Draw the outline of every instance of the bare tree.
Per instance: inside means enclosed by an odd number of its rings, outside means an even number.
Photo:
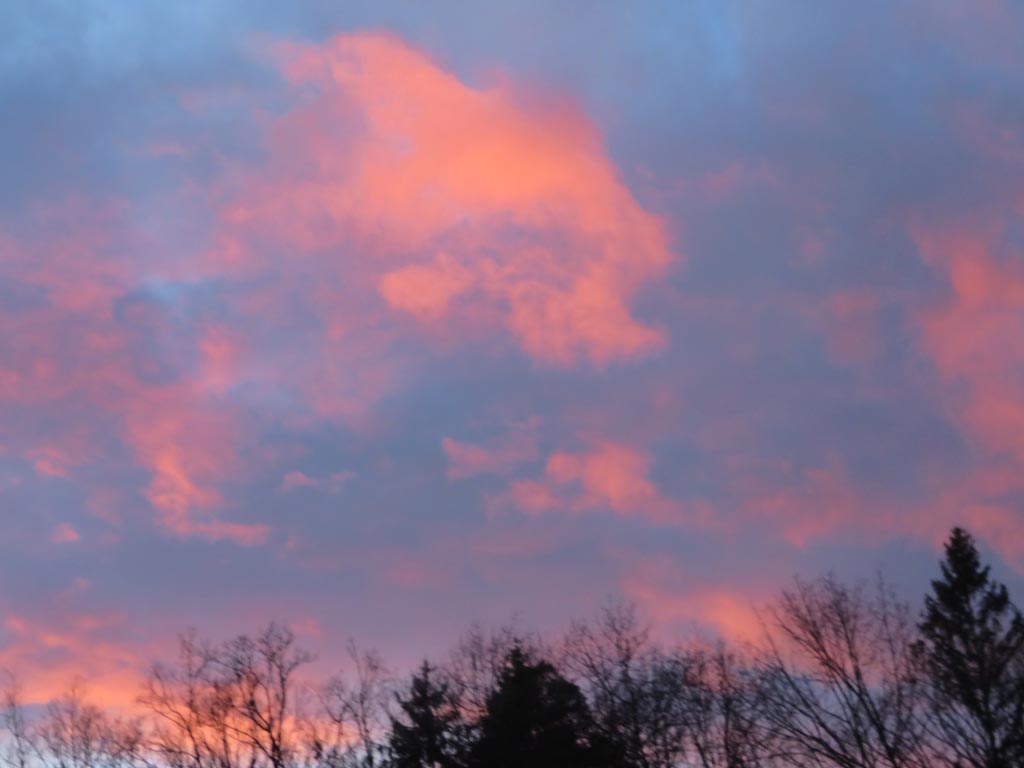
[[[38,751],[27,721],[22,700],[22,692],[19,680],[11,672],[4,672],[5,681],[2,693],[2,724],[7,737],[2,746],[4,763],[12,768],[27,768],[31,759]]]
[[[200,641],[193,630],[179,637],[178,659],[176,664],[154,663],[138,701],[151,712],[155,721],[152,736],[153,748],[159,758],[173,768],[235,768],[253,763],[250,747],[237,743],[230,723],[233,707],[231,691],[219,678],[217,652]]]
[[[284,768],[295,756],[299,728],[296,718],[296,670],[313,660],[312,654],[296,647],[294,633],[286,627],[271,622],[255,639],[242,635],[229,642],[221,652],[218,662],[224,679],[233,690],[234,707],[242,725],[235,730],[236,737],[245,741],[274,768]]]
[[[626,764],[640,768],[672,768],[683,765],[705,768],[740,768],[763,764],[770,739],[764,727],[763,708],[765,704],[757,673],[722,644],[697,643],[667,652],[652,642],[648,627],[640,623],[632,604],[610,604],[593,623],[575,623],[565,639],[562,664],[573,675],[587,695],[595,720],[604,737],[615,743]]]
[[[42,750],[57,768],[97,768],[103,763],[100,757],[102,748],[103,712],[85,700],[80,682],[75,681],[61,698],[50,702],[38,730]]]
[[[105,718],[106,726],[101,731],[101,765],[105,768],[155,768],[156,764],[151,758],[146,731],[143,721],[138,718]]]
[[[143,727],[140,720],[113,717],[88,701],[79,682],[74,682],[64,695],[50,703],[36,729],[38,745],[35,753],[43,764],[63,768],[137,768],[148,764]]]
[[[139,700],[155,718],[151,742],[154,752],[171,768],[253,768],[263,765],[280,768],[298,761],[303,729],[298,710],[297,671],[313,657],[296,646],[293,632],[272,622],[255,638],[242,634],[217,649],[199,641],[193,631],[180,638],[177,664],[154,664]]]
[[[374,768],[382,763],[385,754],[386,732],[390,719],[388,708],[392,693],[388,671],[379,655],[373,651],[362,651],[353,641],[349,641],[346,649],[353,669],[351,677],[341,674],[334,676],[324,687],[322,694],[323,710],[332,726],[333,742],[319,748],[324,764],[346,768]]]
[[[779,757],[784,764],[796,766],[832,765],[847,768],[917,768],[931,765],[920,718],[921,688],[911,650],[915,630],[907,607],[898,601],[880,578],[874,596],[866,596],[863,586],[848,587],[830,576],[811,582],[797,580],[793,588],[784,592],[769,614],[773,625],[766,633],[766,645],[760,661],[769,703],[764,711],[781,744]]]
[[[610,604],[593,623],[577,622],[571,628],[563,644],[562,665],[577,681],[587,697],[597,726],[604,737],[615,744],[628,764],[644,768],[670,768],[678,763],[684,752],[684,671],[677,659],[664,655],[650,643],[649,628],[639,623],[634,605]]]
[[[768,764],[776,753],[774,731],[770,728],[766,712],[769,703],[761,674],[738,653],[720,642],[704,646],[698,645],[682,650],[678,668],[684,680],[681,718],[687,764],[710,768],[745,768]]]

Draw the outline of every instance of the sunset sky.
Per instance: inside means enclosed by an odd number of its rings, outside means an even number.
[[[616,595],[635,602],[664,636],[700,630],[740,639],[756,629],[752,610],[798,573],[870,578],[880,567],[911,597],[935,574],[941,541],[954,523],[970,527],[1001,578],[1024,590],[1024,6],[1006,0],[801,3],[700,0],[681,2],[71,2],[2,3],[0,7],[0,666],[19,671],[36,702],[57,693],[76,673],[111,704],[131,702],[141,671],[189,625],[217,638],[282,619],[329,665],[351,635],[400,667],[446,647],[473,620],[557,630]]]

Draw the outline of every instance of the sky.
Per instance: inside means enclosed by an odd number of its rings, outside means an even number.
[[[1008,0],[831,3],[526,1],[393,3],[44,1],[0,4],[0,665],[19,673],[32,700],[44,701],[80,675],[98,699],[127,706],[149,661],[172,653],[176,635],[189,626],[218,639],[281,619],[329,665],[350,635],[400,666],[445,649],[474,620],[556,630],[616,597],[634,602],[664,638],[696,630],[741,640],[757,630],[755,609],[798,574],[869,578],[880,569],[910,597],[926,589],[951,525],[967,525],[999,577],[1024,596],[1024,8]]]

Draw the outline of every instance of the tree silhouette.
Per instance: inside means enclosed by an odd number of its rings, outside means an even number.
[[[436,681],[436,670],[425,660],[417,673],[413,676],[407,695],[397,697],[403,718],[391,718],[390,754],[391,764],[394,768],[460,768],[465,765],[466,741],[466,730],[457,705],[447,683]]]
[[[346,646],[352,673],[352,677],[340,674],[329,680],[321,695],[324,713],[333,726],[333,739],[321,744],[316,751],[321,754],[316,763],[332,768],[376,768],[385,763],[386,739],[384,732],[388,723],[386,708],[390,695],[387,669],[381,657],[374,651],[361,650],[351,639]]]
[[[2,704],[2,713],[0,719],[7,736],[4,740],[4,747],[0,753],[3,757],[3,763],[13,768],[28,768],[35,751],[31,731],[25,715],[20,682],[16,676],[7,671],[5,684],[0,697]]]
[[[565,640],[562,665],[566,672],[573,675],[587,698],[597,730],[607,742],[612,743],[628,765],[643,768],[671,768],[678,764],[686,749],[686,664],[652,646],[647,626],[640,623],[633,606],[613,603],[607,605],[595,621],[575,623]]]
[[[0,677],[0,768],[588,768],[1024,768],[1024,619],[1003,585],[993,580],[968,532],[954,528],[920,617],[880,579],[875,590],[829,577],[797,581],[766,609],[760,639],[741,645],[699,638],[666,646],[654,638],[631,606],[613,603],[595,620],[575,624],[559,643],[509,626],[493,632],[474,626],[439,665],[426,661],[399,687],[378,654],[349,642],[347,663],[326,681],[309,678],[312,658],[285,625],[272,623],[259,633],[212,644],[189,632],[182,636],[176,661],[154,664],[137,699],[143,714],[127,718],[90,700],[75,681],[55,700],[26,704],[15,676]]]
[[[927,595],[916,649],[928,678],[933,729],[955,764],[977,768],[1007,768],[1024,764],[1024,619],[1010,600],[1005,586],[990,579],[990,566],[982,566],[973,538],[963,529],[955,527],[945,547],[945,558],[941,564],[942,578],[932,582],[932,594]]]
[[[180,637],[177,663],[154,663],[138,703],[152,714],[154,724],[148,731],[148,747],[158,764],[178,768],[287,768],[300,761],[300,716],[297,699],[297,671],[312,660],[312,655],[297,647],[293,632],[282,625],[271,623],[257,636],[240,635],[219,647],[211,647],[189,632]]]
[[[613,759],[611,748],[595,735],[595,728],[585,699],[577,686],[560,675],[548,661],[532,659],[517,645],[509,653],[496,688],[488,698],[485,715],[481,718],[479,739],[475,745],[470,764],[474,768],[608,768],[622,764]]]
[[[929,768],[933,765],[926,750],[919,715],[921,697],[911,647],[914,638],[912,617],[881,580],[872,595],[860,585],[848,586],[829,576],[809,582],[798,579],[769,612],[775,631],[766,631],[766,647],[760,658],[767,730],[777,741],[782,764],[810,768],[824,764],[852,768]]]

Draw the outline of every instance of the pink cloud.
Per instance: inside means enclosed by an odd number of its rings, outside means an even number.
[[[741,496],[745,521],[769,525],[777,529],[791,545],[802,548],[813,541],[841,531],[854,531],[870,536],[891,529],[893,523],[886,505],[866,495],[850,481],[844,464],[837,455],[826,456],[820,465],[800,469],[784,466],[766,476],[757,471],[739,473],[733,480]],[[871,509],[871,520],[865,520],[864,509]]]
[[[153,478],[143,493],[160,516],[160,522],[167,531],[179,536],[200,536],[216,540],[227,539],[246,545],[261,544],[270,531],[264,524],[231,523],[217,519],[217,513],[226,503],[219,486],[241,470],[236,453],[241,428],[231,410],[213,403],[205,403],[188,390],[151,388],[141,391],[125,415],[125,441],[133,448],[139,461],[151,471]]]
[[[293,489],[315,487],[317,486],[317,481],[300,471],[291,471],[286,474],[279,487],[280,492],[287,492]]]
[[[632,318],[629,301],[644,284],[658,277],[672,259],[661,221],[642,209],[618,178],[593,127],[574,105],[555,99],[537,99],[506,85],[472,89],[396,38],[383,35],[340,36],[323,45],[279,45],[275,50],[294,88],[316,87],[316,96],[301,102],[270,129],[268,168],[246,178],[244,195],[225,210],[225,224],[239,232],[264,234],[318,257],[328,270],[339,268],[336,249],[357,244],[366,252],[358,279],[376,287],[387,306],[450,336],[483,325],[507,331],[529,355],[541,362],[564,366],[585,359],[599,365],[651,351],[662,343],[661,334]],[[236,241],[222,249],[225,255],[246,249]]]
[[[162,316],[142,306],[125,308],[122,323],[115,312],[116,300],[134,289],[143,277],[143,260],[131,257],[144,247],[122,222],[132,212],[126,204],[73,201],[38,207],[31,213],[32,235],[3,241],[10,258],[4,261],[5,272],[43,291],[47,300],[17,314],[18,333],[10,339],[6,354],[17,370],[17,377],[0,377],[7,385],[0,389],[0,399],[17,404],[20,412],[39,416],[27,433],[12,420],[0,420],[0,430],[42,476],[70,477],[72,469],[109,459],[111,433],[115,434],[137,465],[149,472],[150,479],[143,491],[163,528],[178,536],[199,536],[255,544],[268,534],[264,526],[224,522],[218,517],[225,504],[219,486],[240,468],[236,460],[240,431],[230,405],[207,399],[224,388],[205,382],[222,380],[226,343],[216,331],[207,334],[198,378],[161,381],[147,350],[140,350],[132,334],[139,328],[161,332]],[[116,525],[117,515],[103,514],[104,519]]]
[[[963,386],[964,397],[952,404],[961,423],[986,450],[1011,455],[1016,462],[1024,464],[1024,389],[1019,374],[1024,362],[1024,321],[1024,270],[1019,266],[1022,255],[1003,242],[999,230],[936,231],[917,228],[914,235],[924,259],[947,276],[951,291],[949,299],[926,310],[920,317],[924,350],[933,361],[942,377]]]
[[[53,531],[50,538],[51,542],[59,544],[66,543],[72,543],[78,541],[80,537],[78,533],[73,526],[68,523],[60,523]]]
[[[593,124],[568,99],[529,92],[507,82],[483,88],[469,86],[421,53],[389,35],[341,36],[321,45],[278,45],[268,52],[285,73],[291,108],[259,118],[265,140],[264,160],[231,166],[200,189],[189,185],[180,195],[214,213],[217,227],[207,243],[172,252],[133,223],[146,218],[127,201],[69,199],[35,207],[25,232],[0,234],[4,273],[45,292],[45,304],[22,311],[0,370],[0,399],[26,413],[62,413],[29,437],[0,422],[0,440],[46,476],[65,477],[122,449],[147,476],[138,490],[162,529],[174,536],[222,539],[252,546],[268,540],[267,525],[228,519],[233,512],[229,490],[255,471],[252,404],[296,427],[323,418],[370,430],[375,403],[401,385],[417,361],[418,349],[484,339],[510,341],[540,365],[603,365],[653,352],[664,343],[663,334],[633,316],[637,294],[662,276],[673,260],[662,219],[644,210],[622,183]],[[213,281],[230,286],[224,321],[200,323],[194,338],[182,339],[158,302],[122,302],[150,281]],[[443,445],[453,477],[507,472],[536,455],[531,436],[522,433],[506,444],[477,445],[448,437]],[[586,497],[616,509],[648,502],[666,515],[671,507],[639,479],[630,490],[582,471],[576,482]],[[301,346],[275,340],[297,306],[316,321]],[[194,150],[172,135],[161,139],[159,151],[182,157]],[[121,519],[93,488],[87,496],[112,527]],[[164,361],[148,335],[173,340],[176,359]],[[309,479],[328,492],[338,492],[347,476]],[[236,104],[261,112],[253,94],[232,93]],[[217,101],[195,98],[190,108],[208,109]],[[131,492],[117,509],[134,509]],[[283,491],[303,484],[293,476]],[[242,390],[249,401],[231,399]]]
[[[624,578],[622,585],[623,593],[640,607],[644,614],[652,617],[660,628],[696,628],[710,631],[727,640],[739,642],[756,642],[763,636],[763,628],[756,606],[764,601],[765,596],[757,590],[744,590],[722,585],[707,585],[703,579],[693,577],[672,560],[664,557],[656,557],[631,568]]]
[[[418,264],[400,268],[384,275],[379,284],[381,293],[390,305],[423,319],[446,315],[453,300],[458,296],[474,288],[474,277],[469,270],[447,255],[439,253],[430,265]]]
[[[920,528],[931,533],[928,521],[936,518],[973,527],[1017,567],[1024,567],[1024,524],[1006,497],[1024,492],[1024,339],[1024,270],[1020,266],[1023,254],[1004,233],[1004,217],[994,215],[985,220],[931,227],[918,223],[910,229],[924,261],[946,279],[949,289],[947,296],[918,312],[921,351],[933,363],[937,377],[935,394],[963,434],[976,460],[956,479],[941,475],[931,478],[936,499],[930,511],[922,510],[918,516]]]
[[[75,461],[68,456],[67,452],[56,446],[44,446],[28,451],[28,458],[32,460],[35,471],[40,475],[50,477],[60,477],[65,478],[69,476],[68,465]]]
[[[124,633],[123,618],[113,615],[100,615],[64,610],[52,618],[7,614],[3,619],[5,642],[0,650],[0,668],[16,671],[27,704],[42,704],[62,695],[71,681],[78,679],[86,683],[91,699],[99,704],[121,709],[131,709],[135,706],[144,667],[148,661],[142,649],[114,641],[113,636]]]
[[[557,452],[549,455],[543,477],[539,479],[520,479],[513,483],[505,499],[523,511],[537,513],[561,509],[576,513],[597,510],[607,510],[626,517],[634,517],[660,524],[679,524],[689,522],[708,522],[710,510],[705,503],[698,501],[684,503],[664,497],[650,479],[651,457],[632,447],[609,440],[596,440],[589,443],[586,449],[577,453]]]
[[[522,423],[513,425],[504,441],[486,446],[463,442],[445,436],[442,441],[442,448],[448,460],[448,468],[447,473],[449,478],[466,478],[483,474],[509,474],[522,464],[535,459],[538,455],[537,434],[539,419],[534,418]]]

